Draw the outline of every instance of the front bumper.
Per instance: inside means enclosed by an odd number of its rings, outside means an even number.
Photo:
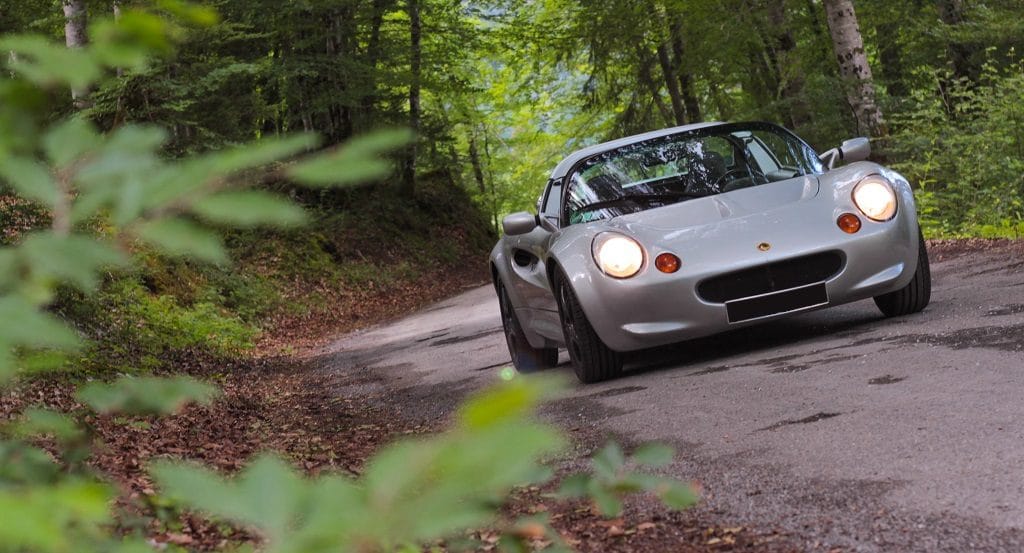
[[[717,333],[793,314],[868,298],[899,289],[911,281],[918,257],[918,230],[912,197],[908,188],[900,199],[900,210],[894,219],[880,224],[861,216],[864,225],[857,234],[846,234],[837,227],[835,220],[843,212],[858,212],[826,195],[779,209],[682,231],[644,243],[649,260],[665,251],[676,254],[682,261],[680,271],[665,275],[649,265],[633,278],[621,280],[610,278],[596,271],[576,272],[571,276],[574,288],[594,329],[609,348],[619,351],[629,351],[658,346]],[[703,300],[696,290],[699,284],[709,278],[766,264],[827,252],[838,252],[843,260],[841,269],[824,282],[828,300],[814,305],[741,322],[730,322],[726,303]],[[763,244],[771,245],[765,252]]]

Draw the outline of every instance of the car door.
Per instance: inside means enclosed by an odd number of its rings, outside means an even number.
[[[510,267],[518,278],[512,279],[518,296],[522,300],[521,307],[517,312],[523,325],[546,337],[561,342],[561,330],[557,308],[547,275],[546,259],[551,242],[558,232],[558,206],[560,202],[562,189],[560,181],[550,181],[546,187],[539,205],[539,219],[542,223],[529,233],[512,237],[505,237],[509,242]]]

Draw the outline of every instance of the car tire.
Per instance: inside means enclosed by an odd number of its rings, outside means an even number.
[[[558,348],[535,348],[530,345],[519,322],[504,285],[499,282],[498,287],[499,304],[504,332],[512,363],[516,370],[521,373],[528,373],[557,366],[558,361]]]
[[[875,304],[886,317],[893,317],[905,315],[922,311],[928,304],[930,300],[931,288],[930,266],[925,242],[919,229],[919,251],[916,269],[914,276],[909,284],[902,288],[893,292],[874,297]]]
[[[585,383],[601,382],[618,376],[622,373],[623,355],[607,347],[593,329],[565,275],[560,270],[556,275],[554,284],[565,342],[574,371],[578,379]]]

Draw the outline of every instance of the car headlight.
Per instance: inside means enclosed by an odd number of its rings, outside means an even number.
[[[892,219],[897,209],[897,202],[896,195],[890,183],[882,177],[877,175],[872,175],[863,179],[854,187],[852,195],[853,200],[858,209],[868,218],[880,222]]]
[[[595,239],[593,245],[593,256],[598,266],[604,273],[617,278],[628,278],[638,273],[644,263],[644,255],[643,250],[639,243],[631,238],[617,233],[601,233]]]

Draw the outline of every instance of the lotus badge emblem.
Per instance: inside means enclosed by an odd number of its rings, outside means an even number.
[[[762,242],[757,245],[757,249],[763,252],[766,252],[771,249],[771,244],[770,244],[766,242]]]

